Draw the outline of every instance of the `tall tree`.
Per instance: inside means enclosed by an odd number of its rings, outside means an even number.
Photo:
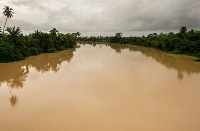
[[[187,27],[183,26],[183,28],[182,26],[179,32],[183,34],[185,34],[187,31]]]
[[[5,17],[6,15],[6,19],[3,30],[3,35],[4,33],[5,28],[8,18],[9,18],[13,17],[14,11],[13,13],[13,9],[8,6],[6,6],[2,9],[4,9],[3,14]]]
[[[116,43],[119,43],[121,39],[122,35],[121,31],[120,33],[116,33],[115,37]]]
[[[76,37],[76,38],[81,36],[81,33],[79,32],[75,32],[77,33],[72,33],[73,36]]]
[[[16,47],[20,47],[21,45],[20,40],[19,42],[19,37],[21,34],[20,28],[18,26],[17,28],[13,27],[8,27],[6,31],[9,33],[9,36],[13,43]]]
[[[50,31],[49,31],[52,36],[57,36],[57,34],[59,31],[55,28],[54,28]]]
[[[115,35],[117,38],[121,38],[122,37],[122,33],[120,32],[121,33],[116,33],[116,35]]]

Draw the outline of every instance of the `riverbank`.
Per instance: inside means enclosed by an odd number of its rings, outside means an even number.
[[[181,27],[180,31],[177,33],[170,32],[165,34],[163,33],[158,34],[156,33],[149,34],[148,36],[139,36],[131,37],[133,36],[127,37],[122,37],[122,33],[116,33],[115,36],[107,37],[98,36],[98,37],[93,36],[89,37],[79,37],[78,40],[81,41],[101,42],[117,43],[121,44],[125,44],[141,46],[148,47],[152,47],[152,48],[175,54],[181,54],[193,56],[197,57],[197,60],[195,61],[200,61],[200,31],[191,29],[190,32],[189,30],[188,32],[186,27]]]
[[[189,56],[175,55],[165,53],[161,51],[139,46],[131,46],[116,44],[100,44],[95,43],[91,44],[80,44],[80,48],[72,49],[51,53],[45,53],[38,56],[34,56],[21,61],[9,63],[0,63],[0,86],[1,106],[0,110],[1,118],[1,131],[24,130],[34,130],[38,131],[43,130],[71,130],[69,131],[77,130],[94,131],[97,129],[108,131],[129,131],[134,128],[140,131],[145,131],[151,128],[153,131],[184,130],[192,130],[196,131],[200,129],[199,123],[200,107],[199,103],[200,97],[200,81],[200,63],[192,61]]]
[[[76,43],[76,39],[75,39],[74,35],[70,34],[63,34],[59,33],[56,29],[53,29],[49,32],[51,33],[46,33],[37,31],[31,34],[25,36],[20,32],[17,34],[13,34],[11,33],[3,35],[0,38],[0,61],[1,63],[10,62],[21,60],[22,60],[30,56],[38,55],[42,53],[51,53],[57,51],[65,50],[71,48],[73,48]],[[15,28],[12,29],[15,30]]]

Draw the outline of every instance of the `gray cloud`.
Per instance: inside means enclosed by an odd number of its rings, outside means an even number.
[[[200,28],[200,19],[199,15],[200,9],[200,1],[196,0],[167,0],[169,1],[163,0],[103,0],[61,0],[57,1],[53,0],[11,0],[7,1],[3,0],[0,3],[0,8],[4,7],[1,5],[11,5],[16,12],[13,19],[13,25],[16,21],[16,25],[20,25],[25,30],[32,30],[32,28],[37,28],[40,30],[49,30],[54,27],[59,29],[60,31],[67,32],[79,31],[84,32],[114,32],[121,31],[123,32],[130,31],[173,30],[179,29],[182,26],[186,26],[190,28]]]
[[[33,31],[37,29],[37,28],[41,28],[41,27],[31,23],[27,22],[23,20],[10,19],[9,21],[8,19],[7,26],[8,27],[13,27],[14,26],[22,28],[20,29],[23,30],[29,30]],[[3,25],[4,23],[4,21],[2,21],[1,20],[0,25]],[[2,17],[0,17],[0,19],[5,19]]]
[[[17,6],[24,6],[35,9],[36,7],[36,9],[45,10],[45,7],[40,4],[38,0],[10,0],[9,2],[14,5]]]
[[[105,15],[109,18],[111,18],[111,22],[113,26],[112,30],[113,29],[117,28],[118,30],[122,29],[127,30],[145,30],[166,29],[171,29],[178,28],[181,26],[185,25],[189,27],[198,27],[200,23],[200,19],[194,15],[197,15],[199,10],[197,5],[200,5],[198,1],[193,0],[188,2],[189,1],[176,1],[168,0],[167,2],[163,3],[164,1],[160,0],[156,0],[135,1],[130,1],[126,0],[127,3],[120,2],[115,4],[115,5],[108,9],[104,10],[104,15]],[[124,6],[119,6],[122,5]]]

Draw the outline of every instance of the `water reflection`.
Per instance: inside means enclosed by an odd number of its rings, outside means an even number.
[[[67,51],[64,51],[56,53],[48,54],[44,54],[39,57],[33,57],[30,59],[28,59],[29,66],[31,66],[35,68],[38,72],[42,72],[42,73],[50,71],[54,71],[56,73],[60,68],[61,64],[63,61],[67,61],[70,62],[73,57],[73,52],[77,49],[73,48],[75,49],[71,49]]]
[[[0,64],[0,88],[2,84],[2,83],[6,83],[11,95],[10,102],[12,106],[15,106],[19,98],[15,95],[13,95],[11,89],[22,89],[29,73],[29,70],[32,68],[41,73],[45,73],[49,71],[58,72],[62,63],[62,62],[66,61],[70,62],[72,60],[74,53],[76,50],[76,48],[65,51],[63,51],[54,53],[46,54],[42,54],[38,56],[31,57],[25,60],[11,63],[4,63]],[[143,54],[144,56],[153,58],[155,60],[169,69],[172,69],[177,71],[177,77],[180,81],[184,79],[184,74],[185,72],[188,76],[193,73],[200,73],[200,63],[192,61],[193,57],[186,56],[167,54],[167,53],[149,48],[134,46],[116,44],[112,44],[98,43],[99,47],[97,48],[101,48],[105,46],[109,47],[114,50],[115,50],[116,53],[121,53],[125,50],[128,50],[132,52],[139,52]],[[88,44],[96,48],[97,44],[97,43],[81,43],[77,48],[81,47],[79,46]]]
[[[19,88],[23,88],[23,85],[26,80],[27,76],[27,74],[30,72],[26,70],[30,70],[28,69],[25,70],[24,68],[20,68],[22,69],[17,70],[17,72],[13,73],[13,77],[8,81],[7,80],[7,84],[12,88],[16,88],[19,89]]]
[[[163,65],[169,69],[173,69],[177,71],[177,77],[180,81],[181,80],[184,78],[184,74],[182,73],[186,73],[189,77],[191,73],[200,73],[200,63],[198,62],[193,61],[195,58],[188,56],[178,55],[168,54],[165,52],[164,52],[150,48],[143,47],[137,46],[126,45],[116,44],[112,44],[98,43],[102,46],[108,46],[114,50],[115,50],[116,53],[120,53],[124,50],[134,51],[132,52],[138,51],[140,52],[147,57],[150,57],[157,61],[159,63]],[[93,43],[83,43],[83,45],[87,44],[92,45],[97,45]]]
[[[16,95],[12,95],[10,99],[10,104],[11,102],[12,107],[16,107],[14,106],[16,105],[18,101],[18,97]]]
[[[132,51],[139,51],[147,57],[150,57],[154,59],[159,63],[163,65],[169,69],[173,69],[177,71],[177,76],[179,80],[182,80],[184,77],[183,73],[185,73],[189,76],[193,73],[200,73],[200,63],[194,61],[192,60],[196,58],[194,58],[189,56],[177,55],[168,54],[164,52],[156,50],[151,48],[139,47],[133,47],[129,46],[129,50]]]
[[[26,80],[28,73],[29,75],[29,70],[30,68],[34,68],[37,71],[43,73],[50,71],[52,71],[57,72],[60,68],[62,62],[66,61],[70,62],[73,57],[74,51],[76,51],[76,48],[65,51],[63,51],[54,53],[46,54],[42,54],[38,56],[31,57],[26,60],[10,63],[4,63],[0,64],[0,74],[3,74],[1,75],[0,76],[0,84],[4,83],[5,82],[12,88],[22,88],[23,86],[23,84]]]
[[[16,95],[13,95],[11,89],[19,89],[23,88],[24,84],[31,68],[33,68],[38,72],[44,73],[50,71],[54,71],[55,73],[59,70],[62,63],[62,62],[66,61],[70,62],[72,60],[74,53],[76,50],[76,48],[72,48],[74,49],[71,49],[64,51],[53,53],[42,54],[38,56],[34,56],[22,61],[20,61],[9,63],[1,63],[0,66],[0,85],[1,87],[2,83],[6,83],[9,90],[11,96],[10,101],[10,102],[13,107],[17,104],[18,98]]]
[[[27,60],[10,63],[6,63],[0,64],[0,85],[5,82],[6,83],[12,88],[23,88],[23,85],[26,80],[30,68],[34,68],[37,71],[43,73],[50,71],[54,71],[55,73],[60,70],[61,62],[66,61],[70,62],[73,57],[74,51],[76,51],[76,49],[75,48],[67,51],[57,52],[58,53],[43,54],[41,55],[28,58]],[[151,57],[152,58],[163,65],[169,69],[172,69],[177,70],[177,75],[178,79],[182,80],[184,76],[183,74],[184,72],[188,74],[189,75],[193,73],[200,73],[200,63],[192,61],[192,58],[187,56],[175,55],[167,54],[167,53],[149,48],[133,46],[122,45],[118,44],[106,44],[98,43],[100,47],[104,46],[108,46],[113,49],[116,53],[120,53],[124,50],[127,49],[130,51],[138,51],[140,52],[147,57]],[[97,43],[81,43],[82,45],[89,44],[95,47]]]
[[[10,99],[9,100],[12,107],[16,107],[15,106],[18,102],[18,98],[15,94],[14,96],[11,90],[9,85],[7,83],[7,86],[9,90],[10,95]]]
[[[168,54],[148,48],[141,47],[109,44],[101,44],[91,43],[90,45],[78,44],[82,47],[76,51],[74,57],[72,51],[67,51],[31,57],[26,60],[7,64],[0,64],[0,78],[3,89],[0,86],[0,116],[1,130],[5,131],[14,130],[24,131],[33,130],[39,131],[44,130],[52,131],[59,130],[80,130],[93,131],[97,129],[112,131],[129,131],[133,129],[140,131],[152,130],[150,131],[189,130],[196,131],[200,129],[199,123],[200,119],[200,105],[198,104],[200,100],[200,84],[199,80],[200,76],[199,69],[198,63],[191,61],[191,57],[180,56]],[[191,74],[190,77],[186,77],[186,71]]]

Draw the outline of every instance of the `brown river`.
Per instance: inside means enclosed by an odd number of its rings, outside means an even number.
[[[0,131],[200,131],[200,63],[194,62],[193,57],[169,54],[149,48],[114,44],[93,44],[78,44],[77,48],[59,52],[30,57],[25,60],[11,63],[0,63]]]

